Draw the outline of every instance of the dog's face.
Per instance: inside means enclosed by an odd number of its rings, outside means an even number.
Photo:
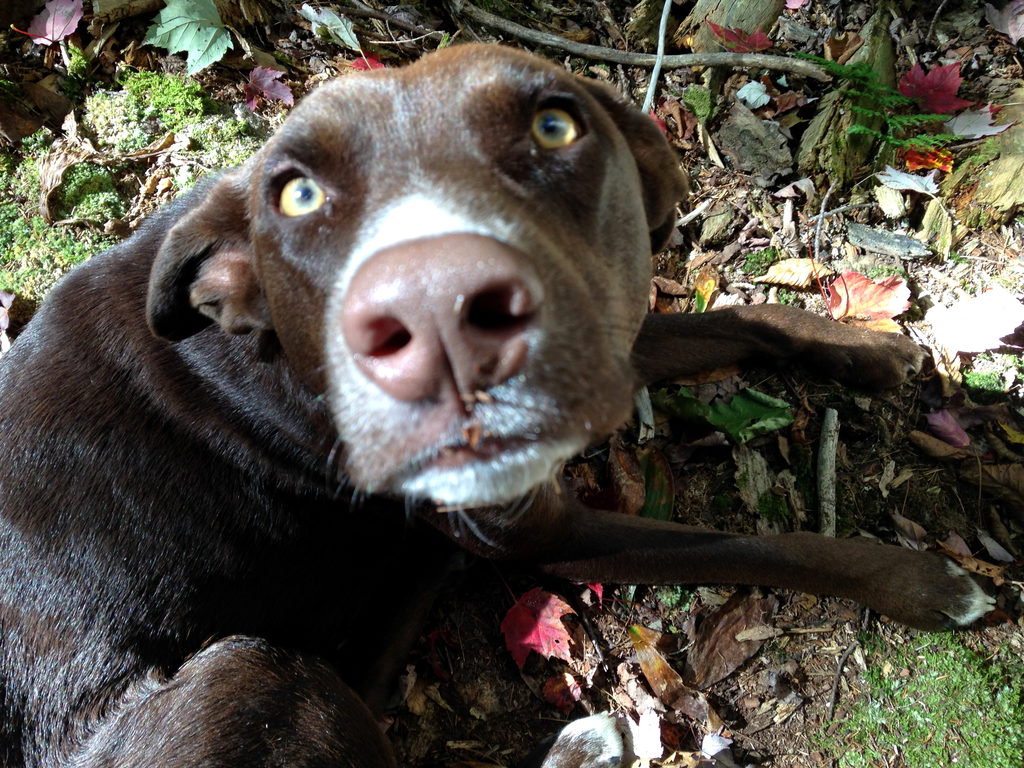
[[[606,86],[581,80],[535,57],[492,46],[464,46],[432,55],[409,67],[344,77],[321,87],[294,110],[281,130],[244,167],[222,179],[169,235],[154,267],[149,304],[151,325],[158,334],[178,339],[199,329],[204,315],[228,332],[273,330],[287,359],[317,393],[325,393],[346,452],[345,474],[362,490],[406,495],[462,506],[509,502],[549,479],[565,460],[616,428],[628,414],[634,380],[629,354],[646,308],[652,239],[664,238],[683,187],[676,160],[651,121],[623,104]]]

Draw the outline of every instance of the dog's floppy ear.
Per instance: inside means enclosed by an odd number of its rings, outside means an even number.
[[[675,224],[675,205],[689,195],[689,180],[680,168],[678,158],[653,120],[641,112],[612,87],[599,81],[581,78],[582,82],[590,93],[608,113],[628,142],[640,173],[644,203],[651,235],[652,252],[657,252],[665,246]]]
[[[253,265],[253,258],[248,229],[249,222],[245,171],[241,169],[225,174],[212,183],[202,184],[190,193],[185,200],[186,212],[166,233],[151,269],[147,300],[147,317],[150,328],[155,335],[174,341],[182,340],[198,332],[214,320],[227,333],[238,334],[271,327],[269,311]]]

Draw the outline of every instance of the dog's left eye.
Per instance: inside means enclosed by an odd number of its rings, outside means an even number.
[[[580,129],[575,119],[564,110],[555,108],[544,108],[535,113],[531,128],[533,138],[539,146],[545,149],[554,149],[564,147],[573,143],[580,136]]]
[[[282,189],[280,196],[279,205],[280,210],[284,215],[292,217],[302,216],[313,212],[320,208],[325,202],[325,194],[316,182],[307,177],[297,177],[287,182]]]

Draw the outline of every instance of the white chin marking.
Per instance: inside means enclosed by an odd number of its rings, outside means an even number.
[[[964,583],[967,587],[968,594],[961,599],[956,611],[946,611],[947,615],[960,626],[967,626],[995,608],[995,599],[986,593],[970,576],[967,572],[952,561],[947,561],[946,566],[951,575],[964,579]]]
[[[577,454],[584,446],[577,441],[561,440],[517,447],[490,458],[470,462],[454,467],[429,467],[415,472],[399,480],[397,489],[405,495],[455,507],[468,507],[509,503],[522,497],[535,488],[549,481],[566,460]]]

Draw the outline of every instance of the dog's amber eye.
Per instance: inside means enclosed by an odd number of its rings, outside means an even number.
[[[307,177],[298,177],[292,179],[285,184],[281,192],[279,203],[280,210],[284,215],[292,217],[302,216],[313,212],[320,208],[325,201],[325,194],[316,182]]]
[[[563,110],[555,108],[546,108],[540,110],[534,115],[531,130],[533,138],[538,145],[545,149],[556,149],[570,145],[577,139],[580,133],[578,124],[570,114]]]

